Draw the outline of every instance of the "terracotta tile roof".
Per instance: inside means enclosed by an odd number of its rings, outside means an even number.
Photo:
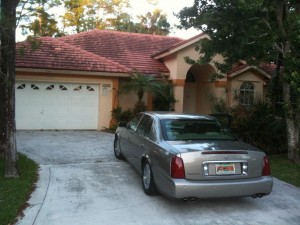
[[[249,65],[243,63],[239,63],[239,64],[233,66],[231,70],[227,73],[229,75],[237,72],[240,71],[249,66]]]
[[[274,64],[263,64],[257,67],[262,70],[268,74],[272,76],[274,73],[276,69],[276,65]],[[239,71],[241,71],[246,68],[250,66],[249,65],[245,63],[242,63],[242,62],[237,65],[233,66],[231,70],[226,74],[229,75],[230,75],[235,73]]]
[[[148,74],[153,74],[169,72],[166,66],[162,62],[158,61],[151,57],[154,54],[170,47],[177,43],[181,42],[183,39],[165,36],[130,33],[124,32],[100,30],[96,29],[91,31],[85,32],[79,34],[62,37],[59,40],[70,44],[99,56],[109,59],[131,69],[133,71],[137,71]]]
[[[259,67],[267,73],[271,75],[275,75],[274,74],[276,70],[276,64],[264,64],[261,66]]]
[[[32,44],[28,41],[19,43],[17,43],[16,60],[16,66],[19,68],[27,68],[50,69],[70,70],[81,71],[113,72],[118,72],[125,73],[131,70],[124,66],[110,60],[86,51],[54,38],[44,37],[37,40],[38,47],[35,49],[32,48]]]
[[[17,68],[59,69],[60,70],[91,71],[102,72],[120,72],[122,73],[139,72],[147,74],[157,74],[170,72],[166,66],[161,62],[151,57],[155,53],[162,51],[173,46],[173,45],[182,41],[180,38],[163,36],[131,33],[112,31],[98,30],[94,30],[64,37],[58,38],[44,37],[38,39],[39,46],[33,50],[29,41],[17,43],[17,47],[16,64]]]

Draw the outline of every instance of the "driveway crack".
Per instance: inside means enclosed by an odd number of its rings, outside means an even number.
[[[48,171],[49,169],[49,174],[47,186],[46,191],[41,204],[40,203],[40,207],[36,215],[32,224],[33,225],[36,223],[37,217],[38,217],[41,210],[44,204],[45,200],[47,196],[50,185],[51,177],[51,169],[49,166]]]

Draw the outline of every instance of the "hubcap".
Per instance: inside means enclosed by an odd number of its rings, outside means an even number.
[[[150,186],[150,184],[151,174],[150,165],[148,163],[144,166],[143,175],[143,180],[144,186],[147,190]]]

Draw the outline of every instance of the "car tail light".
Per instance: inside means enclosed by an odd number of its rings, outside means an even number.
[[[264,156],[263,161],[263,165],[262,176],[270,176],[270,164],[268,159],[267,156]]]
[[[171,176],[172,178],[183,179],[185,178],[185,172],[183,160],[182,158],[175,156],[172,157],[171,166]]]

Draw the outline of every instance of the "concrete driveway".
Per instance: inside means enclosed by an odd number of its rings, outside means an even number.
[[[300,189],[276,179],[274,181],[274,189],[270,195],[260,199],[245,198],[231,199],[202,200],[195,202],[172,201],[160,195],[152,197],[147,196],[143,193],[140,176],[125,162],[116,160],[113,154],[113,134],[91,131],[23,131],[17,133],[17,139],[18,151],[23,153],[40,164],[40,178],[37,184],[37,188],[29,201],[29,207],[24,211],[25,216],[16,224],[25,225],[128,225],[194,225],[217,224],[228,225],[236,224],[241,225],[245,224],[254,225],[259,224],[300,225]]]

